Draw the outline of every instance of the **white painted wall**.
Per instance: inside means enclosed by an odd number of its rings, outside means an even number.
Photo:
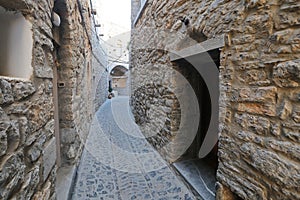
[[[29,79],[31,76],[33,71],[32,66],[32,56],[33,38],[32,27],[31,23],[26,20],[21,13],[11,12],[7,12],[4,8],[0,7],[0,75],[21,78]]]

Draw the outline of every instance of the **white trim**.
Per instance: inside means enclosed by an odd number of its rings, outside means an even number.
[[[143,12],[147,4],[148,0],[144,0],[143,4],[142,4],[138,13],[134,21],[133,26],[135,26],[138,20],[141,16],[141,15]]]

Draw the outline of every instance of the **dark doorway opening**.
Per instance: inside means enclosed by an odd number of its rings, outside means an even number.
[[[199,125],[196,137],[191,145],[178,161],[173,164],[175,168],[183,177],[186,182],[191,186],[195,193],[199,195],[199,197],[206,200],[215,199],[215,193],[216,173],[218,165],[218,158],[217,156],[218,148],[217,144],[205,158],[199,159],[199,151],[208,130],[211,118],[212,110],[212,102],[207,85],[202,76],[192,64],[187,61],[189,59],[180,59],[175,62],[177,64],[173,67],[184,76],[189,82],[193,88],[198,100],[200,111],[200,118]],[[210,59],[203,59],[209,55],[202,56],[201,54],[193,55],[202,60],[201,61],[201,65],[205,66],[216,67],[219,69],[220,63],[220,49],[214,49],[203,53],[205,54],[209,54]]]

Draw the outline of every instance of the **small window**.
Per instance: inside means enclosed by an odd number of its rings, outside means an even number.
[[[32,26],[30,22],[26,20],[24,16],[19,12],[6,11],[3,7],[0,6],[0,22],[1,26],[0,31],[0,75],[5,76],[21,78],[29,79],[32,74],[32,65],[31,67],[32,59],[32,53],[33,39]]]

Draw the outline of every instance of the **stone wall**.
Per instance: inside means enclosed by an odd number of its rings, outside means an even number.
[[[54,63],[54,46],[52,42],[52,23],[50,19],[53,5],[53,1],[39,1],[38,5],[35,1],[6,1],[0,0],[0,6],[7,9],[20,11],[28,21],[32,23],[33,52],[32,66],[34,71],[30,79],[26,80],[12,77],[0,77],[0,182],[0,199],[49,199],[54,198],[54,186],[56,171],[56,151],[54,127],[53,83],[52,83]],[[21,71],[23,66],[18,66]]]
[[[96,85],[95,92],[95,96],[94,100],[95,106],[95,113],[101,105],[105,102],[108,96],[108,79],[109,73],[105,70],[101,70],[101,68],[96,68],[100,71],[97,72],[101,75],[98,79],[98,83],[97,80],[95,81]]]
[[[96,33],[93,26],[93,22],[90,10],[89,1],[72,1],[70,0],[61,6],[59,12],[62,17],[61,40],[62,42],[58,53],[60,66],[58,69],[58,81],[64,85],[64,87],[59,88],[59,107],[60,131],[62,142],[62,158],[63,164],[72,164],[76,163],[81,154],[82,148],[88,133],[90,123],[96,108],[103,102],[106,95],[101,92],[101,97],[97,96],[104,88],[97,87],[105,87],[105,84],[98,84],[103,80],[105,80],[106,72],[104,68],[103,58],[99,48],[99,44],[96,38]]]
[[[95,22],[93,18],[91,21],[92,33],[92,73],[93,77],[92,92],[92,98],[94,101],[94,108],[95,112],[97,111],[102,104],[106,101],[108,94],[108,79],[109,75],[108,70],[107,71],[106,67],[108,64],[108,62],[104,48],[99,43],[99,37],[97,33],[95,26]]]
[[[299,185],[300,162],[299,155],[300,142],[299,137],[299,102],[300,84],[299,71],[300,66],[299,9],[300,5],[298,0],[285,1],[281,0],[267,1],[259,0],[231,1],[221,0],[192,1],[182,0],[178,1],[148,0],[147,6],[135,25],[136,30],[132,35],[133,43],[131,57],[132,95],[131,105],[137,121],[142,127],[146,124],[150,125],[145,132],[154,134],[158,136],[154,144],[172,143],[172,137],[166,137],[177,132],[167,131],[173,128],[167,125],[174,121],[167,115],[175,109],[174,100],[167,103],[167,97],[159,90],[171,84],[174,76],[173,69],[180,67],[177,63],[170,62],[168,51],[172,50],[174,41],[183,48],[195,43],[221,35],[225,33],[225,46],[220,51],[220,69],[219,140],[219,163],[217,178],[220,183],[218,199],[229,199],[226,195],[228,189],[243,199],[300,199],[300,194],[297,189]],[[161,108],[155,102],[163,104]],[[169,34],[160,34],[167,31]],[[180,114],[184,111],[181,107]]]
[[[141,0],[132,0],[131,3],[131,23],[133,23],[136,18],[140,8],[141,4]]]
[[[106,84],[107,74],[104,69],[103,55],[99,51],[97,37],[94,31],[93,23],[89,1],[48,0],[34,1],[12,0],[14,1],[0,0],[0,6],[10,10],[21,12],[26,19],[32,24],[32,36],[33,40],[32,61],[33,72],[29,80],[12,77],[0,76],[0,199],[55,199],[56,173],[61,156],[63,165],[76,163],[80,157],[82,148],[86,138],[92,117],[96,110],[106,98],[106,92],[101,90],[101,99],[97,94],[96,89],[106,85],[98,86],[102,80]],[[53,27],[51,19],[53,9],[60,15],[61,23],[60,27]],[[23,66],[18,66],[21,71]]]

